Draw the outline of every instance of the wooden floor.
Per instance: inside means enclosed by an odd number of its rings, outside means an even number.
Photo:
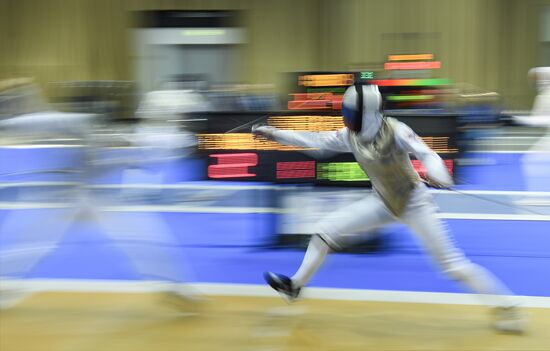
[[[490,316],[485,308],[477,306],[339,301],[306,300],[290,305],[277,298],[253,297],[212,297],[201,307],[201,313],[192,317],[179,315],[170,307],[159,302],[159,296],[154,294],[42,293],[31,296],[13,308],[0,314],[0,351],[99,351],[122,350],[140,351],[197,350],[251,351],[270,350],[393,350],[450,350],[454,351],[509,350],[550,350],[550,309],[527,309],[530,320],[528,334],[521,336],[496,334],[489,326]]]

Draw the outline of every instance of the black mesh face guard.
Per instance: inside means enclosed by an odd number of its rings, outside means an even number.
[[[355,109],[346,108],[345,104],[342,108],[343,117],[345,126],[352,131],[356,132],[360,132],[362,127],[363,105],[363,84],[355,84],[355,89],[357,93],[357,96]]]

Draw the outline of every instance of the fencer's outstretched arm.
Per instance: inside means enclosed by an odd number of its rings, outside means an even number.
[[[307,148],[311,148],[334,151],[337,152],[350,152],[350,149],[346,141],[345,133],[349,133],[346,127],[336,131],[316,132],[294,131],[281,130],[274,127],[262,125],[260,126],[256,125],[252,127],[252,134],[262,135],[269,139],[285,145],[289,145]]]
[[[395,129],[396,133],[396,140],[398,145],[406,151],[411,153],[423,164],[427,171],[427,176],[430,181],[439,187],[448,188],[452,187],[454,185],[453,180],[446,167],[443,161],[437,153],[428,147],[414,131],[404,123],[398,122]]]

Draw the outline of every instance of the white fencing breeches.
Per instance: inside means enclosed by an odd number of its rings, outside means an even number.
[[[301,267],[292,279],[297,286],[305,285],[321,264],[330,248],[338,248],[342,236],[371,230],[392,222],[398,221],[406,225],[411,229],[427,252],[446,275],[466,285],[472,292],[488,296],[487,302],[499,306],[507,306],[511,304],[506,296],[511,294],[507,288],[495,277],[485,269],[469,260],[460,249],[455,246],[443,223],[437,216],[437,207],[434,202],[426,187],[422,184],[415,189],[403,214],[398,218],[392,215],[380,199],[375,195],[367,197],[328,215],[320,224],[318,229],[319,237],[313,237]]]

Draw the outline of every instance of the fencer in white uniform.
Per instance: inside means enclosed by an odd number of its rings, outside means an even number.
[[[197,294],[184,282],[189,282],[190,270],[184,263],[178,239],[157,212],[146,212],[136,213],[121,211],[104,211],[102,207],[112,205],[113,193],[103,197],[93,191],[92,183],[99,177],[114,168],[122,169],[123,185],[130,185],[118,193],[117,201],[150,195],[149,191],[140,187],[142,183],[149,185],[160,185],[170,164],[184,157],[194,148],[196,141],[192,133],[180,130],[174,123],[169,123],[168,119],[180,116],[185,111],[175,111],[169,100],[172,96],[181,102],[181,96],[162,94],[163,99],[152,99],[150,92],[147,106],[142,106],[137,112],[142,121],[130,134],[100,137],[92,133],[97,116],[90,114],[72,114],[53,111],[18,114],[0,121],[0,130],[15,134],[40,135],[46,132],[55,135],[66,135],[80,139],[83,143],[82,162],[79,168],[82,184],[74,189],[69,203],[59,216],[54,214],[39,222],[28,221],[28,214],[18,211],[14,212],[0,223],[0,237],[18,234],[8,247],[0,249],[0,281],[13,283],[6,288],[4,283],[0,288],[0,309],[11,307],[14,302],[27,295],[21,283],[41,260],[53,251],[64,238],[73,224],[91,220],[109,238],[115,241],[139,276],[144,279],[158,281],[157,289],[165,291],[165,300],[187,314],[196,313]],[[118,148],[107,147],[112,143],[127,146],[122,154]],[[132,187],[133,183],[139,183],[139,187]]]
[[[514,121],[521,125],[540,128],[545,128],[545,132],[535,144],[530,148],[528,153],[524,154],[522,158],[522,167],[527,191],[547,191],[548,187],[548,180],[550,177],[550,67],[537,67],[529,70],[528,76],[536,85],[537,93],[530,114],[525,116],[514,116]]]
[[[446,188],[453,186],[453,181],[440,157],[425,144],[407,125],[392,118],[385,117],[381,111],[382,97],[376,85],[356,85],[348,88],[343,96],[343,114],[345,127],[337,131],[325,132],[308,132],[286,131],[263,125],[253,126],[252,132],[283,144],[342,152],[351,152],[370,179],[374,190],[373,194],[330,214],[318,224],[317,235],[312,237],[300,268],[292,277],[270,272],[265,272],[265,278],[269,285],[289,299],[294,300],[320,266],[329,252],[339,248],[343,235],[355,233],[360,230],[367,231],[395,221],[406,224],[417,236],[425,248],[446,275],[465,284],[468,288],[486,299],[486,303],[494,307],[496,319],[494,325],[499,330],[507,332],[522,332],[525,319],[509,296],[510,292],[498,279],[485,269],[469,260],[454,244],[444,225],[436,215],[437,208],[427,188],[413,168],[409,156],[411,152],[426,167],[428,180],[436,186]]]

